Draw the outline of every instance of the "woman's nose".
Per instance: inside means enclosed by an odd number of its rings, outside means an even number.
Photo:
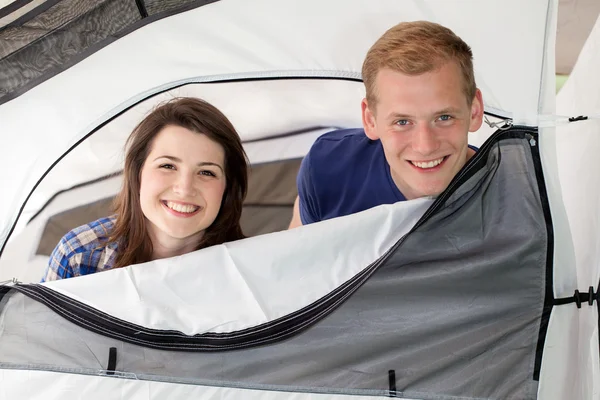
[[[194,177],[190,174],[181,173],[178,177],[173,186],[174,192],[184,197],[194,197],[197,193],[196,183]]]

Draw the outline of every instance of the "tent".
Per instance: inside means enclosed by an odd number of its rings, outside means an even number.
[[[445,1],[285,1],[96,2],[74,1],[13,2],[32,11],[1,10],[0,23],[13,42],[2,49],[2,68],[20,68],[28,74],[4,75],[0,100],[0,129],[11,142],[0,151],[10,167],[0,171],[4,195],[0,199],[0,278],[21,280],[0,287],[0,397],[31,398],[42,393],[48,398],[196,398],[253,396],[257,398],[365,398],[394,396],[417,399],[599,399],[598,301],[598,190],[594,179],[591,153],[600,148],[598,109],[586,108],[587,120],[569,119],[582,113],[573,98],[591,106],[596,86],[579,87],[591,73],[599,29],[597,23],[557,103],[554,98],[554,58],[558,4],[553,1],[460,2],[461,7]],[[66,211],[72,218],[78,208],[98,206],[118,189],[122,142],[133,125],[156,103],[171,96],[194,95],[207,99],[225,112],[240,131],[255,172],[263,168],[272,178],[247,207],[289,206],[289,189],[282,189],[282,201],[272,199],[280,174],[291,174],[316,137],[327,130],[360,125],[358,105],[363,93],[359,71],[366,50],[384,30],[402,20],[429,19],[451,27],[474,48],[477,84],[482,90],[491,121],[512,120],[510,129],[483,129],[470,139],[482,149],[438,199],[418,199],[292,230],[261,235],[179,257],[59,282],[36,284],[43,262],[41,236],[57,227]],[[52,35],[39,36],[39,24],[50,26]]]

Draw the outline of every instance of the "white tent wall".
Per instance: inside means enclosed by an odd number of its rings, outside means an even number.
[[[15,221],[17,212],[40,177],[65,151],[98,126],[144,98],[184,82],[257,77],[313,76],[358,78],[362,60],[367,49],[384,30],[402,20],[428,19],[450,26],[471,45],[476,56],[477,81],[483,91],[488,109],[503,113],[517,112],[522,120],[536,120],[539,110],[546,111],[546,101],[539,102],[542,86],[549,84],[543,63],[549,11],[557,3],[541,1],[523,3],[516,0],[492,2],[471,1],[459,9],[446,1],[406,2],[383,0],[377,2],[317,1],[280,2],[264,0],[250,2],[226,0],[157,21],[140,29],[113,43],[60,74],[1,106],[2,131],[15,140],[10,147],[2,147],[0,155],[11,165],[20,165],[20,169],[0,172],[6,195],[0,199],[0,243],[4,243]],[[511,20],[511,29],[499,36],[495,25],[471,15],[493,15],[497,21]],[[340,112],[338,104],[323,104],[332,113]],[[499,58],[498,49],[506,48],[506,43],[512,44]],[[28,118],[29,110],[36,110],[37,118]],[[37,143],[37,152],[28,143],[33,140]],[[209,36],[211,41],[198,41]],[[22,154],[30,154],[26,160]]]
[[[598,231],[600,227],[600,191],[595,160],[600,148],[600,79],[598,72],[600,61],[600,17],[594,27],[581,52],[571,75],[557,96],[556,104],[557,115],[574,116],[584,115],[596,118],[585,121],[577,121],[543,129],[540,135],[540,145],[546,147],[546,180],[549,191],[561,191],[550,197],[553,212],[564,208],[564,214],[554,214],[555,246],[554,292],[556,297],[571,297],[575,289],[586,292],[591,285],[596,292],[600,281],[600,246],[598,240]],[[544,359],[541,380],[554,380],[560,383],[553,394],[541,385],[543,398],[571,398],[575,392],[579,398],[600,399],[600,373],[598,325],[598,309],[595,303],[592,308],[586,304],[579,309],[571,305],[556,307],[550,320],[547,348],[555,348],[554,357]],[[588,375],[589,380],[581,381],[577,377]]]
[[[4,242],[22,203],[39,178],[71,145],[103,123],[143,98],[190,79],[217,80],[222,77],[306,75],[356,78],[366,49],[384,29],[403,19],[429,19],[448,25],[474,47],[478,83],[483,90],[488,110],[514,116],[517,123],[536,124],[540,114],[554,114],[554,28],[556,21],[556,2],[470,2],[453,11],[452,3],[438,1],[402,3],[387,1],[359,3],[352,9],[349,2],[289,2],[282,4],[260,0],[250,4],[229,0],[173,17],[148,26],[111,45],[61,74],[0,107],[1,129],[16,138],[14,147],[0,149],[0,155],[11,165],[22,165],[19,170],[0,171],[0,181],[6,183],[7,195],[0,199],[0,243]],[[592,161],[600,148],[600,124],[597,119],[568,125],[541,129],[540,144],[555,233],[554,290],[555,297],[569,297],[575,289],[586,291],[589,285],[597,286],[600,276],[598,239],[600,192]],[[599,399],[598,314],[595,306],[578,309],[571,304],[555,307],[550,321],[540,380],[540,399]],[[563,115],[598,114],[597,58],[599,53],[598,22],[570,78],[558,98],[557,113]],[[323,114],[357,115],[357,107],[351,111],[322,101]],[[196,43],[212,26],[224,25],[214,43]],[[259,138],[247,133],[243,117],[237,124],[236,110],[226,111],[245,137]],[[489,18],[474,19],[472,15],[487,15],[497,21],[510,21],[509,28],[498,34],[498,25],[490,22]],[[164,42],[166,53],[159,58],[141,50],[157,46]],[[342,30],[332,27],[330,21],[343,15],[348,18]],[[278,32],[279,44],[263,41],[271,28]],[[192,35],[177,34],[169,24],[188,28]],[[233,50],[222,58],[216,56],[216,48]],[[139,64],[135,64],[116,54],[132,54]],[[40,150],[31,149],[26,141],[34,137]],[[40,119],[27,118],[28,110],[39,111]],[[305,27],[297,22],[303,18],[315,21]],[[290,18],[273,19],[269,13],[279,13]],[[246,48],[259,48],[266,51],[250,54]],[[341,47],[354,49],[352,54],[342,54]],[[242,37],[248,42],[243,46],[233,40]],[[21,160],[21,154],[32,154],[31,159]],[[113,128],[120,135],[130,130]],[[3,369],[4,376],[18,373]],[[316,42],[324,47],[317,48],[308,44]],[[294,46],[301,58],[290,51]],[[122,71],[123,80],[114,71]],[[35,373],[46,377],[52,373]],[[204,18],[206,24],[195,22]],[[50,190],[39,199],[49,196]]]

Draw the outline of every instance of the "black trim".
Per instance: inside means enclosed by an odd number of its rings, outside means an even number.
[[[109,350],[109,352],[108,363],[106,373],[108,375],[114,375],[116,367],[117,359],[117,348],[112,346]]]
[[[389,397],[397,397],[396,378],[395,374],[395,370],[389,370],[388,373],[389,393]]]
[[[27,82],[27,84],[0,97],[0,105],[1,105],[20,96],[40,84],[66,70],[80,62],[117,40],[149,24],[164,18],[178,14],[216,2],[221,0],[199,0],[185,4],[180,7],[168,11],[155,14],[142,19],[118,32],[112,34],[97,43],[88,47],[69,59],[69,60],[46,71],[40,76]],[[52,5],[61,0],[50,0],[31,11],[5,27],[16,25],[24,18],[34,11],[37,14],[46,10],[49,6],[40,11],[38,9],[50,3]],[[35,16],[33,15],[27,18]]]
[[[553,282],[554,238],[553,224],[543,171],[539,148],[538,131],[530,132],[536,144],[530,146],[540,199],[544,215],[547,237],[546,260],[545,283],[545,290],[544,301],[536,350],[533,379],[539,382],[544,347],[547,334],[548,326],[554,300]]]
[[[11,3],[0,9],[0,19],[5,17],[11,14],[21,8],[32,2],[34,0],[15,0],[15,1]]]
[[[144,0],[135,0],[135,2],[141,17],[143,19],[148,17],[148,13],[145,5]]]

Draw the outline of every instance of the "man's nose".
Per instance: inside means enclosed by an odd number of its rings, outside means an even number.
[[[431,154],[438,150],[440,145],[438,138],[434,131],[431,127],[426,124],[421,124],[423,125],[418,126],[413,138],[412,143],[413,150],[421,154],[426,155]]]

